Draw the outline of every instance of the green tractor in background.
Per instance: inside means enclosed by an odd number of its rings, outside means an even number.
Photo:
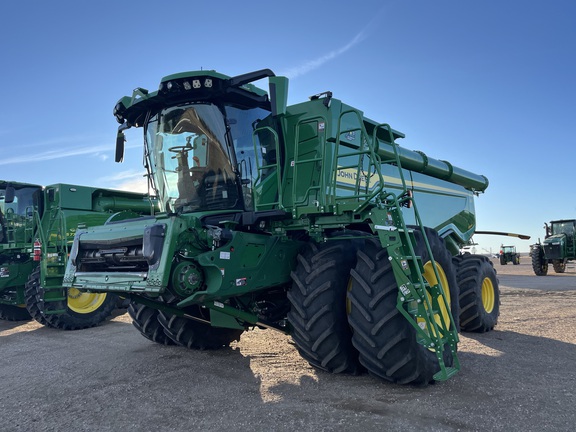
[[[340,101],[329,92],[313,95],[309,101],[287,106],[288,80],[267,69],[232,77],[213,71],[184,72],[163,78],[157,92],[139,88],[118,102],[113,113],[120,124],[115,161],[122,161],[126,128],[143,127],[145,166],[161,211],[150,217],[109,221],[102,226],[77,230],[63,284],[84,292],[116,293],[130,298],[132,323],[144,337],[159,344],[176,344],[192,349],[218,349],[229,345],[251,328],[269,329],[291,335],[300,354],[314,367],[333,373],[357,373],[363,370],[390,382],[423,384],[449,378],[460,369],[457,354],[458,330],[489,331],[496,325],[499,312],[499,290],[495,271],[488,257],[458,253],[475,232],[474,196],[488,188],[487,178],[399,146],[395,141],[405,136],[388,125],[365,118],[363,112]],[[251,83],[268,78],[269,93]]]
[[[536,275],[541,276],[547,275],[550,262],[556,273],[565,273],[567,262],[576,259],[576,220],[558,220],[556,221],[551,221],[549,226],[546,222],[545,226],[546,233],[544,242],[531,245],[530,253],[533,269]]]
[[[501,265],[505,265],[510,262],[516,265],[520,265],[520,254],[516,250],[516,246],[507,246],[501,245],[499,259]]]
[[[77,228],[103,224],[113,216],[117,218],[138,217],[144,214],[151,214],[151,202],[142,194],[64,184],[57,184],[44,187],[34,184],[0,181],[0,319],[16,321],[34,319],[46,326],[69,330],[92,327],[106,319],[119,304],[118,295],[111,293],[85,293],[73,288],[67,289],[62,286],[62,280],[66,266],[69,250]]]

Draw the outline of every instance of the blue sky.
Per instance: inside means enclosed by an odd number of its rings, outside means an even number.
[[[478,230],[513,231],[533,236],[529,242],[507,237],[476,236],[477,252],[498,251],[500,243],[514,244],[522,251],[544,234],[543,222],[555,219],[576,218],[576,189],[573,184],[576,150],[576,5],[573,0],[532,1],[528,0],[344,1],[321,2],[294,0],[289,2],[249,1],[192,2],[193,1],[35,1],[7,2],[2,7],[3,24],[0,28],[2,103],[0,122],[0,178],[46,185],[61,182],[116,188],[135,188],[144,185],[140,133],[130,133],[124,164],[113,163],[117,124],[111,113],[117,100],[139,86],[155,91],[162,76],[187,70],[214,69],[231,76],[267,67],[290,78],[289,104],[304,101],[310,96],[330,89],[336,98],[364,111],[369,118],[388,123],[407,135],[399,144],[490,178],[490,188],[476,200]]]

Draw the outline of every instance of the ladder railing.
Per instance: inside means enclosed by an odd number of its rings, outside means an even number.
[[[38,231],[38,236],[42,244],[41,281],[41,288],[40,292],[44,298],[39,305],[43,314],[48,315],[61,314],[66,312],[67,294],[67,289],[63,287],[61,281],[65,270],[67,259],[68,245],[66,218],[64,212],[59,208],[54,208],[49,210],[49,218],[46,232],[36,211]]]
[[[387,163],[375,152],[375,148],[364,126],[361,113],[356,110],[350,109],[342,112],[339,117],[337,128],[337,137],[335,143],[334,156],[332,166],[332,180],[328,194],[330,202],[336,206],[346,202],[354,202],[358,203],[353,208],[353,212],[358,212],[369,205],[378,197],[384,188],[384,180],[381,170],[382,163]],[[346,173],[346,170],[355,170],[353,190],[352,194],[338,194],[338,190],[345,189],[338,182],[338,174],[342,172]],[[342,139],[342,135],[359,133],[360,144],[358,146],[346,144]],[[357,125],[342,130],[343,117],[347,115],[352,115],[356,117]],[[342,146],[346,146],[352,150],[341,155],[340,150]],[[350,162],[340,165],[340,160],[348,158],[357,163]],[[365,161],[368,169],[364,170]]]
[[[416,330],[418,342],[436,353],[441,370],[433,376],[437,380],[446,380],[457,372],[460,367],[456,352],[458,336],[445,292],[440,279],[423,223],[412,195],[406,185],[396,145],[392,144],[395,156],[393,160],[384,162],[397,166],[402,185],[401,192],[397,195],[384,191],[380,200],[389,217],[389,224],[380,227],[391,262],[394,274],[399,288],[397,302],[397,308]],[[411,207],[414,212],[416,227],[420,232],[435,275],[436,285],[430,285],[423,275],[424,268],[421,256],[417,256],[415,250],[416,241],[413,229],[406,226],[401,207]],[[379,129],[387,130],[393,144],[392,130],[387,124],[380,124],[373,131],[373,142],[377,142],[377,134]],[[445,357],[446,350],[452,358],[451,366],[446,366]],[[446,316],[442,313],[441,302],[445,305]]]

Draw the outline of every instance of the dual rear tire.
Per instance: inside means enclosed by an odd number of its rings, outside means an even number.
[[[294,283],[288,296],[291,304],[291,310],[288,317],[293,329],[293,339],[301,356],[314,367],[334,373],[357,373],[365,369],[370,373],[385,380],[398,383],[424,385],[434,380],[433,376],[439,369],[437,354],[417,342],[416,331],[397,308],[398,289],[387,252],[376,238],[369,238],[355,244],[349,239],[333,239],[323,244],[310,243],[298,257],[298,266],[292,275]],[[438,273],[444,286],[448,286],[447,299],[457,298],[457,285],[450,255],[443,242],[433,230],[427,232]],[[416,231],[417,255],[421,255],[425,269],[425,277],[430,277],[431,261],[425,248],[422,234]],[[451,353],[446,349],[444,358],[446,366],[450,366],[452,361]],[[457,321],[459,304],[452,302],[452,312]]]

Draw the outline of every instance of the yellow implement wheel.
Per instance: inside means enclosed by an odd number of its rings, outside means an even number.
[[[441,284],[443,288],[446,299],[449,306],[451,303],[451,299],[448,279],[444,270],[440,264],[436,261],[436,268]],[[430,286],[434,286],[438,283],[431,260],[424,264],[424,277]],[[438,300],[441,313],[444,323],[450,323],[450,318],[447,307],[443,299],[439,298]],[[435,319],[438,324],[442,322],[439,316],[436,316]]]
[[[486,312],[490,314],[493,311],[495,303],[495,293],[494,286],[490,278],[487,277],[482,280],[481,295],[482,303]]]
[[[79,314],[87,314],[93,312],[99,308],[105,302],[107,294],[106,293],[100,294],[92,293],[88,293],[82,292],[75,288],[70,288],[68,291],[68,307],[73,311]]]
[[[455,268],[452,262],[452,256],[446,247],[444,240],[439,236],[437,232],[429,228],[425,228],[426,234],[430,247],[431,257],[427,248],[423,235],[419,229],[414,231],[416,242],[416,254],[421,257],[423,264],[423,277],[430,287],[441,284],[445,298],[440,297],[433,300],[429,292],[428,299],[432,305],[434,300],[437,300],[440,313],[434,315],[435,322],[440,328],[453,329],[459,330],[458,284],[456,280],[456,275]],[[422,329],[425,322],[424,318],[418,317],[417,322]],[[434,272],[433,260],[435,264],[436,270]],[[440,280],[438,281],[436,276],[436,272]],[[434,329],[428,329],[433,333]],[[451,314],[454,321],[451,320]]]

